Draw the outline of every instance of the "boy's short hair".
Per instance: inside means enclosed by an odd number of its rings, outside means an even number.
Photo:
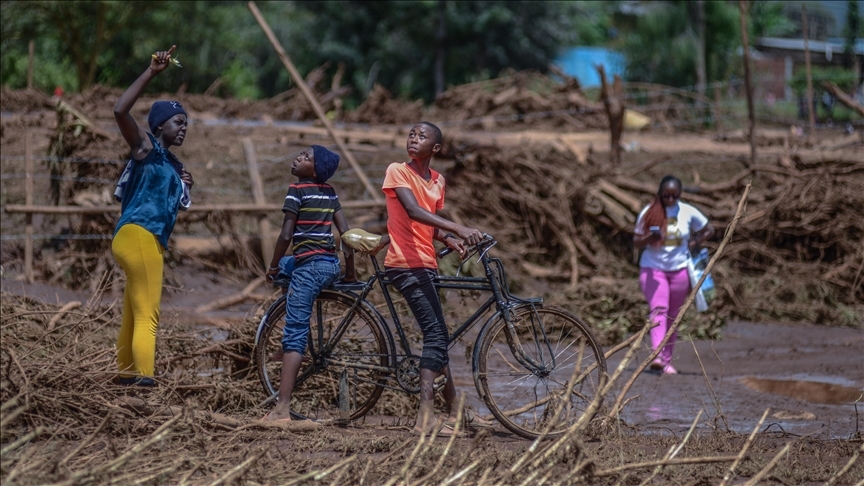
[[[418,125],[423,125],[429,128],[432,132],[433,137],[436,144],[443,144],[443,136],[442,132],[439,127],[432,123],[427,121],[421,121]]]

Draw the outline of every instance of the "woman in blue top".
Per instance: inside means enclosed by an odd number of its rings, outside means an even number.
[[[129,112],[148,83],[168,66],[170,57],[177,46],[172,46],[170,50],[157,52],[152,58],[148,69],[120,96],[114,107],[114,116],[121,133],[131,150],[131,173],[123,194],[121,212],[112,243],[112,253],[127,277],[122,314],[122,322],[117,345],[120,383],[126,385],[153,386],[156,332],[158,327],[163,275],[163,253],[175,223],[185,185],[190,188],[193,184],[191,175],[168,149],[171,145],[182,146],[187,130],[187,115],[180,103],[173,101],[158,101],[153,104],[148,117],[149,133],[140,127]]]

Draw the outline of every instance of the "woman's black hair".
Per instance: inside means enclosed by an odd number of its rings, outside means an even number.
[[[680,179],[672,175],[667,175],[662,178],[657,191],[658,197],[662,192],[663,187],[668,183],[674,181],[677,185],[680,191],[683,187]]]
[[[664,186],[670,182],[675,182],[680,190],[682,189],[682,183],[676,176],[668,175],[661,179],[658,190],[653,200],[645,214],[643,220],[645,227],[657,226],[661,228],[661,232],[665,237],[667,226],[667,220],[666,211],[662,201],[662,191]]]

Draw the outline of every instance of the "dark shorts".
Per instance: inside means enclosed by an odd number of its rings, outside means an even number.
[[[449,363],[448,350],[449,331],[446,326],[439,296],[433,282],[437,275],[436,270],[421,268],[410,269],[396,268],[386,268],[386,275],[393,286],[402,294],[418,323],[423,335],[423,348],[419,367],[439,372]]]

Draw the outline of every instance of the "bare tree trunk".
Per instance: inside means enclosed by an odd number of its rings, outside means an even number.
[[[704,0],[695,0],[694,5],[695,9],[697,41],[697,64],[696,68],[697,82],[697,91],[702,98],[706,95],[707,77],[705,35],[705,21]]]
[[[625,111],[623,87],[621,78],[615,74],[613,83],[611,87],[607,83],[604,66],[600,65],[595,65],[601,79],[601,97],[608,117],[610,128],[610,162],[615,167],[620,165],[620,155],[621,149],[620,142],[624,127],[624,117]]]
[[[28,58],[27,81],[27,88],[28,90],[33,88],[33,76],[34,60],[34,56],[35,50],[34,41],[31,39],[28,43]]]
[[[806,6],[802,3],[801,7],[802,11],[802,25],[805,53],[805,60],[807,84],[807,107],[809,127],[808,138],[814,134],[815,130],[815,116],[812,79],[810,51],[809,50],[809,39],[808,24]]]
[[[434,69],[434,81],[435,97],[443,93],[445,86],[445,64],[446,50],[445,46],[446,36],[446,0],[438,0],[437,4],[438,8],[438,15],[436,33],[435,37],[436,43],[436,51]]]
[[[750,63],[748,35],[748,25],[746,17],[747,13],[747,8],[744,0],[739,0],[740,20],[743,54],[746,96],[748,109],[748,130],[750,142],[750,168],[754,167],[756,163],[756,148],[755,131],[754,108],[751,82]]]

